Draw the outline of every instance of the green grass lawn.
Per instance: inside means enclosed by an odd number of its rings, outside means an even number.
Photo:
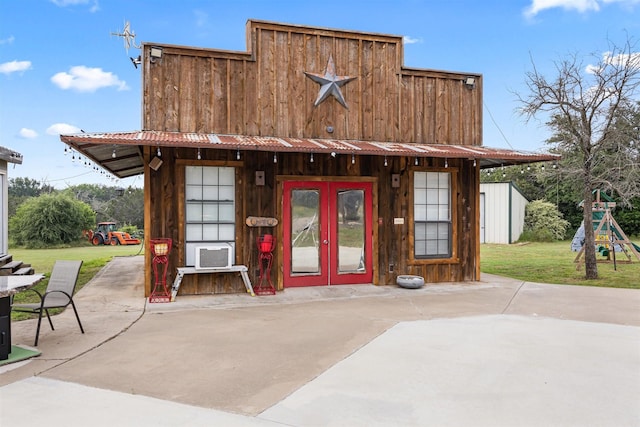
[[[48,278],[56,260],[83,260],[78,280],[77,290],[91,280],[99,270],[105,266],[114,256],[130,256],[138,254],[141,250],[141,245],[135,245],[115,246],[105,245],[103,246],[87,246],[71,248],[53,249],[14,249],[10,248],[9,253],[13,256],[13,260],[18,260],[31,265],[34,269],[36,274],[45,274],[46,278],[33,288],[43,293],[48,282]],[[27,303],[40,301],[38,297],[34,292],[27,291],[16,294],[14,298],[14,303]],[[11,314],[12,320],[21,320],[32,317],[28,314],[15,312]]]
[[[498,244],[481,244],[481,271],[487,273],[510,277],[525,281],[548,283],[640,289],[640,262],[632,254],[632,263],[618,263],[615,271],[613,263],[598,263],[599,278],[595,280],[585,280],[584,264],[580,271],[576,270],[575,258],[577,253],[570,250],[571,241],[564,241],[551,243],[537,243],[502,245]],[[627,259],[624,255],[618,254],[617,260]],[[636,238],[630,240],[637,243],[640,239]],[[598,254],[598,260],[605,259]]]

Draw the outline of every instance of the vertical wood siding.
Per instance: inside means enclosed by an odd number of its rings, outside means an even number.
[[[470,91],[462,82],[466,74],[404,68],[401,37],[309,28],[251,21],[247,28],[248,52],[233,52],[163,45],[163,59],[153,64],[146,62],[143,68],[143,128],[147,130],[317,138],[351,139],[467,145],[480,145],[482,140],[482,77],[476,74],[476,87]],[[163,147],[162,152],[163,165],[156,171],[145,168],[145,229],[148,237],[171,237],[175,243],[170,258],[168,281],[172,282],[178,267],[184,264],[184,166],[189,165],[235,166],[236,170],[236,263],[248,265],[252,282],[257,280],[258,253],[254,243],[258,235],[272,230],[246,227],[246,216],[281,217],[282,200],[277,185],[287,177],[325,177],[329,179],[355,179],[363,177],[374,181],[374,221],[377,255],[374,259],[374,284],[394,284],[398,274],[415,274],[424,276],[427,282],[465,281],[478,279],[478,169],[467,159],[448,159],[449,168],[456,171],[452,202],[454,213],[454,260],[412,260],[413,240],[412,171],[442,170],[445,159],[421,158],[418,166],[411,157],[388,157],[386,167],[382,156],[358,156],[354,165],[350,156],[315,155],[315,163],[309,163],[309,153],[278,153],[278,163],[273,163],[273,152],[241,152],[241,161],[236,160],[236,150],[201,149],[202,160],[197,161],[197,148]],[[305,76],[303,72],[324,73],[330,55],[334,59],[337,75],[358,77],[341,88],[348,110],[330,97],[317,107],[313,105],[320,86]],[[180,294],[245,292],[241,279],[234,274],[186,275]],[[273,279],[282,288],[281,251],[275,254]],[[255,171],[265,171],[267,185],[255,186]],[[156,154],[155,147],[145,147],[144,154],[147,164]],[[391,188],[391,176],[394,172],[401,175],[400,188]],[[146,291],[148,295],[153,279],[147,266]],[[394,225],[394,218],[405,218],[404,225]],[[150,47],[145,45],[145,58]]]
[[[171,46],[165,46],[161,62],[145,65],[143,116],[145,129],[173,131],[294,137],[328,138],[468,145],[481,145],[481,78],[476,74],[476,89],[467,89],[462,81],[466,74],[403,68],[401,64],[402,41],[400,37],[324,31],[262,23],[258,23],[249,29],[254,51],[249,54]],[[336,74],[357,77],[341,89],[349,108],[345,109],[331,98],[313,107],[320,86],[305,76],[303,72],[324,73],[330,55],[335,60]],[[326,132],[329,125],[333,128],[333,133]]]

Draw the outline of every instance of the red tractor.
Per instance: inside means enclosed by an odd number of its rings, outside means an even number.
[[[116,230],[116,222],[102,222],[97,225],[96,231],[90,230],[85,231],[85,235],[93,245],[136,245],[140,244],[140,240],[136,238],[131,237],[129,233]]]

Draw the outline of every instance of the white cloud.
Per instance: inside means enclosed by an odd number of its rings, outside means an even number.
[[[27,139],[33,139],[38,137],[38,133],[34,130],[26,128],[21,128],[18,134],[20,138]]]
[[[15,37],[13,36],[9,36],[8,38],[4,39],[0,39],[0,45],[7,44],[11,44],[15,41]]]
[[[555,8],[562,8],[566,10],[575,10],[581,13],[591,10],[598,11],[600,7],[596,0],[532,0],[531,5],[525,9],[524,13],[526,17],[533,17],[543,10]]]
[[[636,70],[640,70],[640,53],[620,54],[612,56],[611,52],[604,52],[603,55],[602,64],[613,65],[616,67],[628,66]],[[586,66],[585,71],[590,74],[595,74],[598,70],[598,66],[590,64]]]
[[[16,60],[0,64],[0,73],[9,74],[16,72],[22,72],[27,70],[31,68],[31,61],[17,61]]]
[[[51,0],[51,3],[55,4],[56,6],[63,7],[83,5],[89,4],[93,3],[93,5],[90,9],[90,12],[95,12],[99,10],[98,0]]]
[[[547,9],[560,8],[567,10],[574,10],[580,13],[584,13],[590,11],[599,11],[601,6],[601,5],[612,4],[619,4],[625,7],[631,7],[640,4],[640,0],[531,0],[531,5],[525,9],[524,14],[528,19],[533,17],[542,11]]]
[[[619,3],[624,6],[627,6],[640,5],[640,0],[602,0],[603,3]]]
[[[129,89],[126,82],[122,81],[113,73],[104,71],[100,68],[91,68],[83,66],[75,66],[70,68],[69,72],[60,72],[51,77],[51,80],[55,85],[64,90],[72,89],[81,92],[94,92],[101,88],[116,86],[119,91]]]
[[[80,133],[82,132],[80,128],[66,123],[57,123],[52,125],[46,130],[47,134],[52,135],[64,135]]]
[[[410,44],[421,43],[422,41],[422,39],[418,38],[413,38],[409,36],[404,36],[403,39],[404,44]]]

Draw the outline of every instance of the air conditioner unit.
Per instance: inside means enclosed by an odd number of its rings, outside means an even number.
[[[227,243],[217,243],[215,244],[209,244],[205,246],[196,246],[195,251],[195,269],[224,269],[232,266],[234,262],[234,255],[233,247]]]

